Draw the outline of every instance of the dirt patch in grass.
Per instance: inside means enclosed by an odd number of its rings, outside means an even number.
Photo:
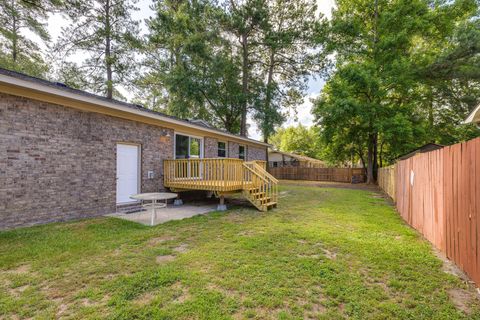
[[[226,297],[238,299],[242,302],[244,298],[243,294],[241,294],[237,291],[229,289],[226,289],[218,285],[211,283],[207,286],[208,291],[209,290],[214,291],[221,293],[221,294]]]
[[[316,302],[312,304],[311,305],[310,310],[306,312],[305,313],[304,318],[307,319],[318,319],[318,316],[324,314],[326,311],[326,307],[320,302]]]
[[[64,315],[68,309],[68,305],[64,303],[60,303],[62,304],[58,305],[56,314],[58,318]]]
[[[457,288],[453,288],[448,290],[448,294],[450,299],[457,309],[467,314],[471,314],[471,311],[470,306],[473,298],[475,297],[472,297],[472,293],[466,290]]]
[[[169,236],[161,236],[159,237],[152,238],[147,242],[147,246],[153,247],[166,242],[175,240],[175,237]]]
[[[237,234],[237,236],[248,237],[250,237],[254,235],[255,233],[251,230],[244,230],[246,231],[242,231]]]
[[[174,248],[173,249],[174,252],[180,253],[184,253],[188,251],[188,245],[183,243],[178,246]]]
[[[452,261],[448,259],[445,255],[432,245],[432,249],[438,259],[442,261],[442,271],[448,274],[450,274],[455,276],[459,278],[464,282],[474,287],[475,287],[475,283]]]
[[[305,258],[316,259],[320,258],[320,255],[316,254],[307,255],[301,254],[297,255],[297,257],[301,258]]]
[[[173,303],[183,303],[191,298],[188,288],[184,286],[179,282],[176,282],[172,287],[172,289],[176,290],[178,292],[175,296]]]
[[[133,301],[134,304],[139,305],[146,305],[150,304],[153,299],[154,299],[156,295],[152,292],[145,292],[135,299]]]
[[[14,269],[11,269],[7,271],[8,273],[17,275],[28,274],[32,274],[30,265],[29,265],[23,264],[25,265],[20,265],[20,266]]]
[[[13,296],[18,298],[22,293],[30,287],[29,285],[25,285],[21,286],[13,288],[9,288],[8,293]]]
[[[161,255],[156,257],[156,263],[158,264],[162,264],[173,261],[176,257],[173,255]]]
[[[327,258],[331,260],[335,260],[337,257],[337,253],[331,251],[326,249],[322,249],[323,252]]]

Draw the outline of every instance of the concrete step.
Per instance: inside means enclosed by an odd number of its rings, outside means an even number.
[[[123,205],[118,205],[116,209],[117,214],[118,213],[122,213],[127,214],[141,212],[145,211],[147,210],[143,208],[140,202],[136,203],[134,203]]]

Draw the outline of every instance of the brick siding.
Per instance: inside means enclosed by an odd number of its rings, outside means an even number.
[[[261,160],[266,161],[267,157],[267,151],[266,147],[258,147],[248,146],[247,151],[247,158],[249,161],[256,160]]]
[[[163,189],[162,161],[173,157],[173,131],[155,126],[94,113],[80,111],[70,108],[0,93],[0,174],[3,181],[0,185],[0,229],[96,216],[115,211],[116,205],[116,145],[120,142],[135,143],[141,145],[141,192],[157,191]],[[147,179],[147,173],[152,169],[155,174],[154,179]]]
[[[163,160],[173,158],[174,132],[170,129],[91,112],[86,112],[63,106],[0,93],[0,229],[92,217],[114,212],[116,208],[116,143],[133,143],[141,146],[141,192],[151,192],[163,190]],[[204,157],[217,157],[218,139],[206,136],[204,140]],[[265,160],[266,148],[248,146],[247,151],[248,160]],[[227,141],[227,157],[238,158],[238,143]],[[147,179],[148,171],[154,171],[154,179]]]

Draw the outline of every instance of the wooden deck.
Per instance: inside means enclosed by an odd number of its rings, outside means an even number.
[[[217,191],[222,192],[241,191],[247,185],[241,182],[235,181],[216,180],[212,180],[204,181],[206,180],[186,179],[180,179],[178,180],[170,180],[166,186],[172,189],[183,190],[198,190]]]
[[[222,198],[225,193],[242,192],[246,198],[260,210],[265,211],[272,207],[276,206],[277,200],[277,185],[278,181],[265,170],[266,161],[251,161],[247,162],[240,159],[222,158],[209,158],[205,159],[190,159],[168,160],[164,160],[164,186],[178,192],[189,190],[199,190],[212,191]]]

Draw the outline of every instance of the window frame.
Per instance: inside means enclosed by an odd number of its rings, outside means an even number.
[[[244,161],[246,161],[247,157],[247,146],[243,144],[239,144],[238,151],[238,158]],[[240,150],[241,147],[243,147],[243,158],[239,155],[241,155]]]
[[[186,159],[192,159],[190,155],[190,148],[191,140],[192,138],[201,140],[200,141],[199,150],[199,157],[197,157],[201,159],[204,158],[204,137],[188,134],[181,132],[175,132],[174,135],[173,157],[173,159],[177,159],[176,149],[177,139],[177,135],[185,136],[188,137],[188,154]],[[197,159],[198,158],[193,158],[193,159]]]
[[[226,141],[218,140],[217,143],[217,157],[220,158],[227,158],[228,156],[228,143]],[[224,156],[220,156],[219,153],[220,150],[219,145],[221,143],[225,144],[224,145],[224,150],[225,154]]]

